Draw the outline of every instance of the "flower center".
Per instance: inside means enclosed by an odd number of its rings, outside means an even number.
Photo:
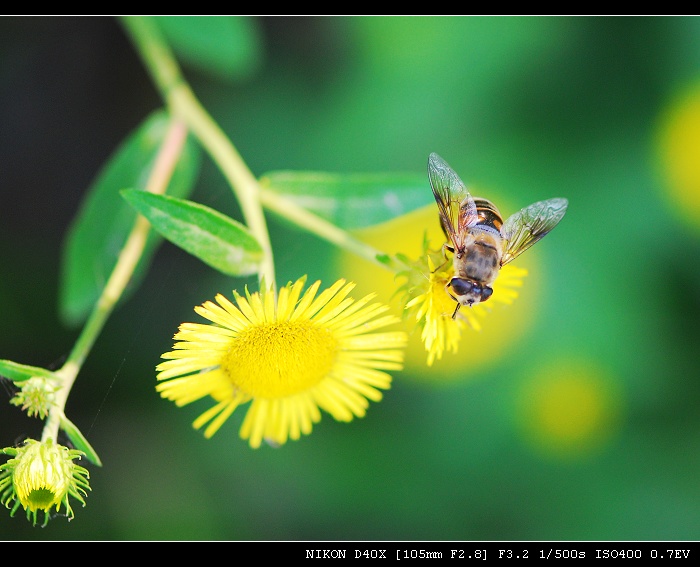
[[[235,386],[254,397],[269,398],[278,398],[285,397],[305,391],[319,383],[331,370],[336,358],[338,343],[330,330],[314,325],[309,321],[278,321],[259,325],[255,325],[241,332],[233,343],[222,364],[222,368]]]
[[[42,509],[47,511],[51,506],[56,504],[56,494],[48,488],[43,487],[41,488],[32,490],[27,496],[28,507],[33,511]]]

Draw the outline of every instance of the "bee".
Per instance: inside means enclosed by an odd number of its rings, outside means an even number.
[[[454,275],[446,286],[447,292],[457,303],[451,318],[455,318],[461,306],[470,306],[488,300],[493,293],[492,284],[503,266],[509,263],[545,236],[562,220],[569,202],[563,198],[555,198],[534,203],[513,214],[505,222],[497,207],[489,199],[473,198],[460,178],[439,155],[431,152],[428,162],[428,176],[438,208],[441,226],[447,240],[442,249],[453,253]]]

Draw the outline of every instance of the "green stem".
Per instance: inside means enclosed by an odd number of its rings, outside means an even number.
[[[347,232],[293,203],[261,187],[240,156],[232,143],[198,101],[186,82],[170,49],[151,19],[144,17],[123,17],[122,22],[129,33],[157,87],[172,113],[182,118],[212,157],[228,180],[240,204],[246,223],[264,250],[265,259],[259,275],[274,286],[275,281],[273,256],[267,228],[261,205],[305,230],[314,234],[377,265],[393,271],[405,268],[402,264],[352,236]]]
[[[56,440],[61,420],[64,415],[65,405],[74,382],[89,352],[124,291],[143,252],[150,229],[150,225],[146,219],[139,215],[100,297],[89,317],[64,365],[55,374],[60,380],[60,388],[57,393],[42,434],[42,442],[50,438]],[[173,121],[167,132],[146,186],[146,190],[155,193],[164,194],[183,148],[187,135],[187,129],[181,121]]]
[[[234,145],[198,101],[182,74],[175,58],[154,22],[149,17],[123,17],[122,21],[162,97],[172,113],[185,121],[192,132],[211,156],[220,169],[232,188],[240,205],[246,224],[263,248],[264,258],[259,275],[269,285],[275,286],[274,260],[267,226],[258,194],[258,184],[256,179],[240,156]]]
[[[306,231],[315,235],[374,264],[394,272],[405,268],[405,266],[392,257],[359,240],[346,231],[318,216],[288,199],[277,194],[270,190],[260,187],[260,199],[265,208]]]

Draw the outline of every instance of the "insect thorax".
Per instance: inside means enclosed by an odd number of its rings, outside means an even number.
[[[499,272],[502,253],[502,241],[499,233],[491,227],[485,226],[478,226],[469,230],[470,238],[461,256],[454,258],[455,273],[461,277],[470,279],[487,285],[494,281]]]

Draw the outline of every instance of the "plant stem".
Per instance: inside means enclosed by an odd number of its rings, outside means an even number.
[[[60,388],[56,396],[42,433],[42,442],[50,438],[56,440],[68,395],[84,361],[126,287],[143,252],[151,225],[144,217],[138,215],[133,228],[120,254],[116,264],[99,299],[89,317],[64,365],[54,374],[61,379]],[[146,186],[146,190],[160,195],[165,192],[184,145],[187,135],[187,128],[182,121],[172,121],[167,132]]]
[[[273,254],[265,219],[261,205],[305,230],[314,234],[377,265],[393,271],[404,268],[402,264],[362,242],[343,230],[290,201],[262,188],[238,153],[234,145],[198,101],[185,80],[172,53],[156,25],[147,17],[124,17],[122,20],[157,87],[172,113],[182,118],[209,153],[231,185],[241,207],[246,223],[264,250],[264,261],[260,271],[260,277],[275,285]]]
[[[279,195],[268,189],[260,187],[260,198],[264,207],[306,231],[316,235],[323,239],[372,263],[394,272],[406,267],[395,259],[354,237],[347,231],[342,229],[298,205],[289,199]]]
[[[157,27],[149,17],[123,17],[122,21],[162,97],[173,115],[182,118],[221,170],[233,190],[240,205],[246,224],[263,249],[264,257],[259,274],[260,279],[275,287],[275,276],[273,255],[268,231],[258,193],[258,182],[247,166],[230,140],[202,106],[185,80],[175,58]]]

